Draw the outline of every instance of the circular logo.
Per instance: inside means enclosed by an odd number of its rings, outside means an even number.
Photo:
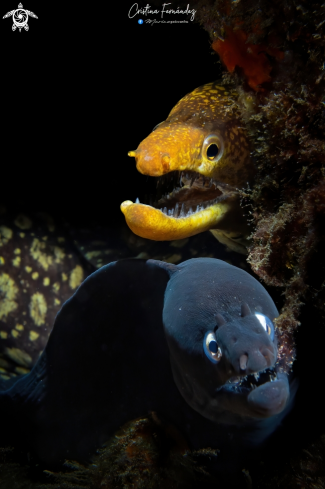
[[[19,28],[20,28],[24,27],[27,23],[28,19],[28,15],[26,11],[23,9],[18,9],[14,12],[13,17],[13,21],[15,25]]]
[[[143,20],[141,19],[139,19],[138,22],[138,24],[143,24]]]

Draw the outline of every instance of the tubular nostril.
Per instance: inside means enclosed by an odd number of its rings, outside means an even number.
[[[245,354],[241,355],[241,356],[239,360],[240,369],[242,370],[246,370],[247,366],[248,356]]]
[[[167,172],[169,169],[170,157],[168,153],[166,153],[162,155],[161,160],[164,171]]]

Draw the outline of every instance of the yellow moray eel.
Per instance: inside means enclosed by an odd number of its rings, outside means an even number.
[[[246,186],[254,174],[254,167],[250,155],[250,150],[238,107],[238,93],[231,87],[214,81],[196,89],[181,99],[172,110],[166,120],[157,126],[149,136],[141,142],[137,150],[128,152],[130,157],[135,157],[138,171],[146,175],[157,177],[157,200],[151,205],[141,204],[137,198],[136,204],[128,200],[121,204],[121,209],[131,230],[139,236],[157,241],[181,239],[210,229],[218,240],[239,252],[245,252],[246,239],[248,234],[247,224],[240,208],[238,188]]]

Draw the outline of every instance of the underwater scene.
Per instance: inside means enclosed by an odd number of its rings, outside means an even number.
[[[4,1],[1,34],[3,43],[3,135],[0,175],[0,489],[196,489],[252,489],[283,488],[320,489],[325,487],[325,442],[323,361],[325,338],[325,89],[325,5],[315,1],[222,0],[127,2],[102,6],[71,5],[61,9],[33,1],[18,5]]]

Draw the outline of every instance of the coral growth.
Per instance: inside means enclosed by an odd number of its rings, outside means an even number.
[[[212,44],[212,47],[219,55],[229,72],[233,72],[236,66],[242,69],[244,74],[247,79],[248,85],[256,91],[265,91],[260,85],[263,83],[271,80],[270,72],[273,69],[268,57],[271,56],[279,60],[283,59],[284,53],[278,49],[271,47],[267,44],[253,44],[248,41],[248,35],[241,29],[233,30],[226,26],[225,31],[225,39],[215,39]]]
[[[0,463],[1,489],[12,489],[14,479],[17,489],[29,488],[40,489],[82,489],[87,488],[98,489],[102,488],[113,489],[157,489],[161,488],[178,489],[193,489],[200,486],[209,489],[216,487],[216,480],[204,470],[205,461],[213,459],[218,454],[216,450],[206,449],[195,452],[189,452],[185,441],[176,428],[157,417],[156,413],[151,413],[150,417],[141,418],[131,421],[125,425],[107,442],[106,446],[98,451],[90,464],[83,464],[73,461],[66,461],[64,465],[60,471],[50,471],[40,467],[33,470],[31,468],[17,463],[15,454],[12,449],[0,449]]]

